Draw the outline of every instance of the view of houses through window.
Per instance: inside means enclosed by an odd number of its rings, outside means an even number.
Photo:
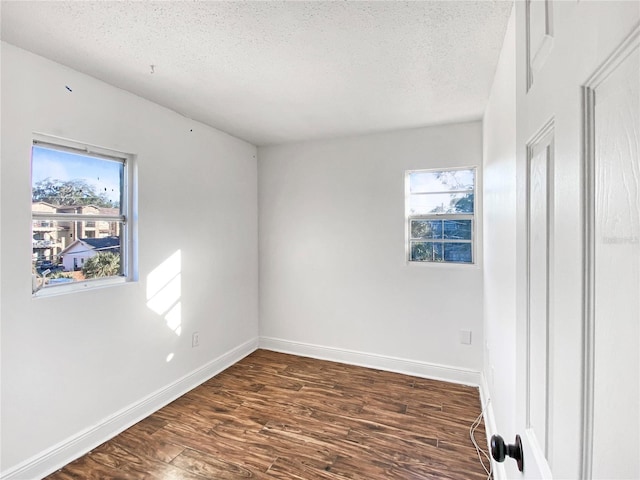
[[[36,278],[34,289],[99,278],[125,275],[125,266],[123,261],[125,218],[123,206],[125,199],[124,177],[125,173],[125,159],[88,152],[35,141],[32,150],[32,271]]]

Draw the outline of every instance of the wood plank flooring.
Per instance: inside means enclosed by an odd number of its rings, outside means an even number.
[[[258,350],[244,359],[139,423],[48,477],[52,480],[81,479],[161,479],[165,480],[240,479],[368,479],[450,479],[479,480],[487,478],[469,437],[469,428],[480,412],[479,394],[476,388],[262,350]],[[479,445],[486,446],[485,432],[482,424],[475,434]]]

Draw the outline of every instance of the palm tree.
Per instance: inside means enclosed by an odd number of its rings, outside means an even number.
[[[120,255],[112,252],[100,252],[88,259],[84,264],[82,271],[86,279],[87,278],[97,278],[102,277],[115,276],[120,274]]]

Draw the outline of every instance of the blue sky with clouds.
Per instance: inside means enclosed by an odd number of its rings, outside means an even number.
[[[117,203],[120,199],[121,172],[124,166],[119,162],[106,160],[79,154],[36,146],[32,150],[32,185],[47,178],[56,179],[63,181],[75,180],[79,179],[94,187],[97,194],[104,193],[111,200]]]

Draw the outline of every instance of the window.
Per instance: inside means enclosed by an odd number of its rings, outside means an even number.
[[[405,177],[406,199],[407,256],[408,262],[426,262],[475,264],[474,251],[475,213],[475,185],[476,171],[474,167],[442,170],[425,170],[407,171]]]
[[[132,233],[130,223],[132,180],[131,156],[121,153],[71,142],[38,137],[32,144],[32,254],[33,294],[41,291],[58,292],[70,289],[121,282],[131,278],[132,268]]]

